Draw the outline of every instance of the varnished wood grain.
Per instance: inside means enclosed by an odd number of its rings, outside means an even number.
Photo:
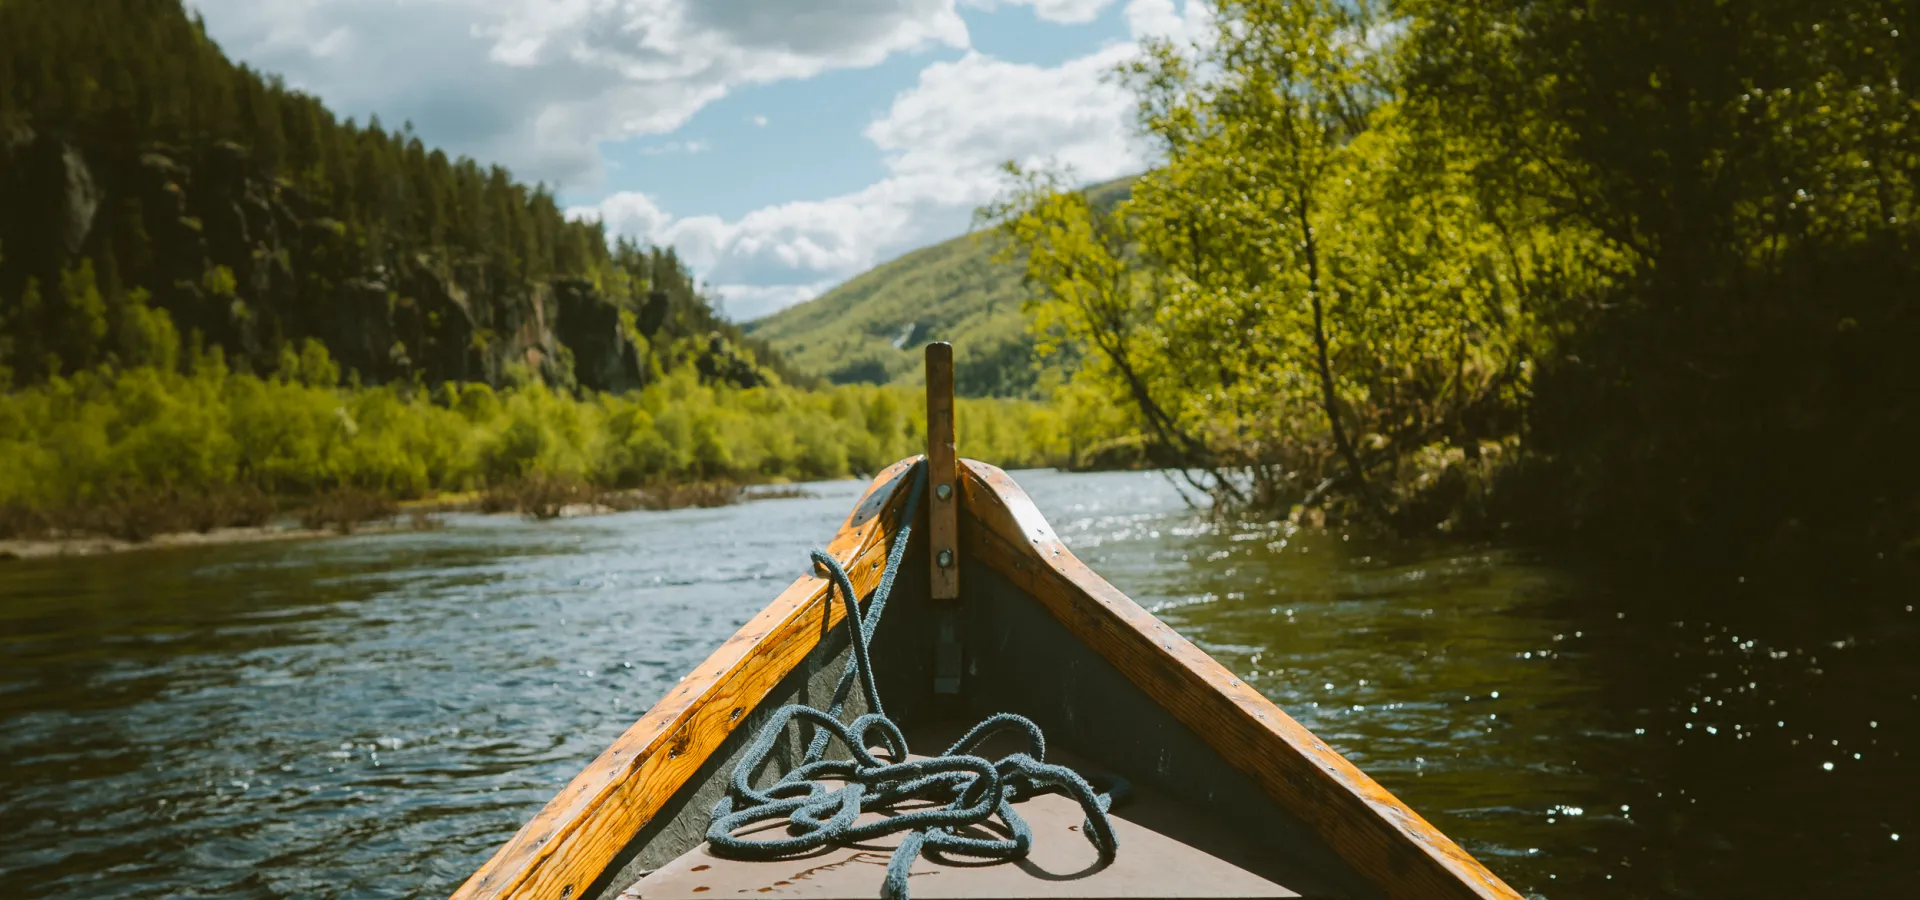
[[[955,432],[952,345],[944,342],[929,343],[925,350],[930,507],[928,530],[931,559],[931,596],[936,600],[952,600],[959,598],[960,549],[958,543],[958,508],[960,501],[959,470]],[[942,551],[949,553],[947,566],[940,565]]]
[[[1391,897],[1519,899],[1519,895],[1433,826],[1264,697],[1081,563],[1058,539],[1026,494],[1000,469],[970,460],[963,462],[964,554],[971,562],[990,566],[1039,600],[1055,618],[1234,765],[1255,780],[1279,804],[1303,820],[1347,862]]]
[[[828,603],[828,582],[810,574],[797,580],[658,702],[526,824],[452,896],[458,900],[525,898],[560,900],[579,896],[605,869],[639,829],[651,819],[773,687],[786,677],[845,615],[842,603]],[[899,527],[914,457],[895,464],[878,475],[859,504],[826,548],[843,564],[862,595],[876,584],[887,552],[887,537]]]

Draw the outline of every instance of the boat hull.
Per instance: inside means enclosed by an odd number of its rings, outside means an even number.
[[[1165,821],[1205,820],[1208,826],[1171,835],[1303,897],[1514,897],[1518,895],[1440,832],[1257,692],[1078,561],[1006,472],[963,460],[960,481],[958,599],[933,600],[924,528],[917,527],[871,650],[886,712],[911,733],[937,733],[997,712],[1016,712],[1037,721],[1053,745],[1186,811]],[[454,895],[458,898],[534,897],[553,898],[645,896],[643,877],[700,848],[711,808],[746,743],[771,711],[794,701],[824,708],[848,653],[841,604],[830,601],[825,580],[801,577],[700,665],[557,796]],[[891,538],[899,532],[914,458],[883,471],[828,546],[864,598],[877,584]],[[943,627],[956,627],[962,663],[958,695],[936,690]],[[801,747],[775,753],[775,776],[800,757]],[[846,715],[865,713],[856,695]]]

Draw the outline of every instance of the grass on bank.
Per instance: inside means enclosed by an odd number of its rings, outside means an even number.
[[[179,370],[147,368],[89,370],[0,396],[0,538],[100,534],[138,540],[160,533],[263,524],[277,514],[304,510],[303,519],[324,524],[393,516],[401,503],[457,492],[479,493],[482,507],[552,515],[573,502],[630,508],[732,502],[743,485],[864,476],[923,448],[925,428],[920,392],[896,387],[846,386],[817,391],[778,386],[737,389],[704,384],[692,370],[675,371],[639,392],[574,396],[525,378],[499,391],[482,384],[340,386],[338,369],[317,343],[287,354],[273,376],[232,372],[217,351],[203,354]],[[961,399],[957,413],[967,455],[1009,468],[1061,464],[1098,438],[1072,434],[1101,419],[1032,402]]]

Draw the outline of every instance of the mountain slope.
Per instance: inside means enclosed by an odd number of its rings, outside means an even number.
[[[840,383],[917,382],[921,376],[921,346],[930,341],[949,341],[955,345],[956,390],[966,396],[1019,396],[1033,393],[1042,378],[1021,306],[1027,295],[1018,263],[992,261],[1002,242],[992,231],[978,231],[906,254],[856,277],[817,298],[745,325],[748,335],[765,340],[796,369]],[[1086,188],[1095,205],[1110,206],[1127,196],[1133,176]],[[1048,360],[1048,369],[1071,366],[1070,357]]]
[[[716,378],[755,385],[783,372],[778,358],[715,315],[674,253],[624,244],[610,249],[601,225],[567,220],[547,187],[516,182],[505,169],[429,148],[412,132],[339,119],[318,100],[227,58],[179,0],[0,0],[0,390],[104,365],[170,367],[190,348],[218,349],[238,371],[266,373],[308,340],[320,342],[352,377],[367,382],[506,381],[519,366],[558,384],[616,391],[637,387],[683,360]]]

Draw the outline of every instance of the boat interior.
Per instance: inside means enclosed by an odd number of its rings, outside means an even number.
[[[877,475],[808,574],[795,581],[675,686],[530,820],[454,894],[455,900],[683,900],[740,897],[881,897],[885,874],[894,898],[1064,898],[1385,897],[1518,899],[1518,894],[1425,820],[1260,694],[1076,559],[1007,472],[954,455],[951,347],[928,346],[928,454],[901,460]],[[856,646],[840,576],[867,618],[884,584],[892,587],[867,646],[878,703],[900,728],[912,758],[944,757],[955,739],[989,716],[1008,712],[1032,720],[1044,737],[1046,762],[1064,764],[1095,787],[1078,799],[1057,792],[1016,790],[1012,807],[1033,831],[1030,849],[996,862],[918,844],[920,833],[872,827],[861,840],[801,841],[814,848],[783,856],[754,847],[716,852],[707,831],[742,759],[762,760],[749,782],[759,792],[804,762],[813,725],[790,722],[777,739],[759,736],[781,708],[796,704],[829,711]],[[1091,790],[1111,791],[1115,851],[1104,855],[1088,833],[1101,829]],[[838,807],[850,828],[915,811],[870,802]],[[725,841],[779,839],[788,826],[779,818],[749,819]],[[1022,735],[999,735],[969,752],[990,760],[1033,749]],[[957,828],[961,837],[1005,839],[1005,816]],[[838,711],[842,725],[873,710],[856,690]],[[889,866],[902,839],[916,842],[899,867]]]
[[[927,854],[913,868],[909,881],[915,897],[1375,897],[1381,894],[1298,819],[1275,805],[1254,781],[1227,763],[1192,731],[1052,617],[1030,594],[987,564],[966,566],[957,602],[931,600],[924,528],[917,528],[870,648],[885,711],[901,725],[916,753],[938,753],[988,714],[1013,711],[1038,723],[1046,736],[1048,757],[1094,777],[1121,775],[1133,787],[1113,811],[1121,852],[1104,868],[1081,830],[1080,807],[1058,794],[1041,795],[1018,805],[1035,830],[1033,855],[1018,865],[985,865]],[[630,842],[590,897],[696,900],[717,897],[874,897],[897,838],[774,862],[732,861],[706,852],[703,838],[712,809],[749,738],[770,712],[792,702],[825,709],[848,656],[848,628],[838,627],[771,693],[652,824]],[[952,612],[964,665],[956,695],[936,693],[943,612]],[[805,750],[797,724],[755,783],[768,784],[790,769]],[[988,760],[1024,748],[1009,737],[981,750]],[[842,717],[849,720],[868,711],[855,691]]]

